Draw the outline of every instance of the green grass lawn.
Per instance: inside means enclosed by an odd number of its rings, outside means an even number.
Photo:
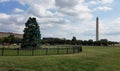
[[[0,56],[0,71],[120,71],[120,47],[93,47],[85,46],[87,47],[83,47],[83,52],[81,53],[69,54],[59,55],[55,55],[39,56]]]

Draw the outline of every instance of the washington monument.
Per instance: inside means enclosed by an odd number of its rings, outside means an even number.
[[[97,16],[96,21],[96,41],[99,41],[99,18]]]

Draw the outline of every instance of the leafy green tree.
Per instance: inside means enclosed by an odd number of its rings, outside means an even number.
[[[15,37],[15,43],[19,45],[21,42],[22,38]]]
[[[3,43],[5,43],[14,44],[15,42],[15,36],[12,34],[7,37],[4,37],[3,39]]]
[[[83,43],[83,45],[88,45],[88,41],[86,40],[84,40]]]
[[[72,44],[75,45],[77,44],[77,40],[75,36],[73,36],[72,40]]]
[[[102,46],[108,46],[108,40],[106,39],[101,39],[100,41]]]
[[[11,34],[12,35],[8,36],[8,39],[10,44],[14,44],[15,42],[15,36]]]
[[[81,40],[77,40],[77,45],[82,45],[83,43],[83,41]]]
[[[31,18],[31,16],[25,24],[24,32],[22,41],[21,48],[35,48],[40,47],[41,36],[38,23],[37,24],[36,18]]]
[[[94,45],[97,46],[101,46],[101,42],[99,41],[94,41]]]
[[[3,42],[4,43],[9,43],[9,41],[8,37],[4,37]]]
[[[72,41],[76,41],[76,37],[74,36],[73,35]]]
[[[4,38],[0,38],[0,44],[2,44],[4,40]]]
[[[91,39],[88,40],[88,45],[91,45],[89,46],[93,45],[93,40]]]

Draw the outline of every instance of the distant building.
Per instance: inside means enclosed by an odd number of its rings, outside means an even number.
[[[0,32],[0,38],[7,37],[10,35],[13,35],[18,38],[23,38],[23,34],[21,34],[10,32]]]

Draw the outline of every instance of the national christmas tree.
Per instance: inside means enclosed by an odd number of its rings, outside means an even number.
[[[36,48],[40,47],[41,36],[39,26],[36,20],[36,18],[31,18],[31,16],[25,24],[24,32],[22,41],[21,48]]]

